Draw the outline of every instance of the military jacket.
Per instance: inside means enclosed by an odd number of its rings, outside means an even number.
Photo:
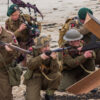
[[[11,20],[11,18],[7,19],[6,24],[5,22],[6,26],[5,24],[7,30],[14,32],[14,33],[16,37],[19,42],[25,42],[29,41],[30,38],[29,31],[28,29],[22,30],[24,31],[19,32],[18,29],[23,22],[22,16],[26,19],[24,20],[28,20],[26,21],[31,25],[32,24],[31,21],[31,16],[30,16],[27,14],[22,14],[24,15],[20,15],[19,19],[16,21]],[[38,23],[39,25],[41,24],[39,23]],[[39,26],[39,28],[40,28],[40,27]]]
[[[95,70],[95,67],[94,58],[85,58],[83,54],[79,55],[77,54],[73,56],[71,53],[70,54],[68,50],[66,50],[62,53],[59,53],[59,56],[61,57],[59,57],[61,61],[63,66],[63,70],[74,70],[72,71],[77,70],[76,72],[79,71],[85,71],[82,67],[81,69],[81,64],[86,70],[93,71]]]
[[[21,15],[20,18],[16,21],[11,20],[11,18],[7,19],[6,24],[5,22],[6,26],[6,29],[12,32],[14,32],[15,35],[18,40],[24,42],[28,40],[29,38],[28,29],[26,29],[21,32],[18,31],[18,29],[23,22]],[[30,24],[30,16],[26,15],[24,15],[24,17]]]
[[[39,73],[40,74],[42,70],[45,74],[46,74],[58,72],[59,70],[59,66],[56,59],[55,60],[51,58],[47,59],[48,60],[43,60],[40,56],[41,52],[40,54],[40,50],[39,52],[37,48],[36,51],[34,48],[33,55],[32,57],[31,55],[27,61],[27,65],[29,69],[33,71],[33,73]],[[41,66],[44,65],[44,68]],[[37,54],[37,52],[38,52],[38,53]]]
[[[11,64],[14,59],[16,59],[16,57],[17,57],[19,53],[16,51],[15,50],[11,51],[8,52],[5,48],[4,46],[0,46],[0,53],[2,56],[2,58],[0,58],[0,67],[1,69],[4,68],[5,69],[3,61],[1,59],[3,59],[6,64],[7,65]],[[1,28],[3,29],[1,34],[0,35],[0,41],[8,43],[16,44],[15,43],[13,39],[13,35],[9,32],[8,33],[5,29]],[[1,56],[0,55],[0,57],[1,57]]]

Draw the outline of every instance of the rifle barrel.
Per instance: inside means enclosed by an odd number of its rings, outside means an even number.
[[[63,48],[58,48],[54,50],[51,51],[53,52],[60,52],[64,50],[69,49],[72,47],[70,46]]]
[[[0,45],[3,46],[7,45],[11,48],[16,50],[22,52],[29,54],[33,53],[32,52],[28,50],[26,50],[17,46],[7,43],[5,43],[1,41],[0,40]]]

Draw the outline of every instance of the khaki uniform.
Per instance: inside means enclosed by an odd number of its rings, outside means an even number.
[[[18,31],[18,29],[23,22],[22,16],[27,20],[30,25],[32,24],[31,21],[31,17],[27,14],[23,14],[25,15],[20,15],[20,18],[16,21],[11,20],[11,18],[7,19],[6,24],[5,22],[6,29],[12,32],[14,32],[15,35],[20,45],[20,46],[25,48],[27,46],[25,45],[30,45],[28,44],[26,44],[30,42],[32,38],[29,34],[29,30],[27,29],[26,29],[21,32]],[[41,25],[42,24],[38,23],[39,27],[40,32],[41,30]]]
[[[84,35],[82,39],[84,41],[85,41],[86,44],[90,42],[90,41],[94,42],[91,40],[91,37],[92,33],[87,30],[83,25],[79,23],[79,19],[74,17],[72,18],[68,18],[64,25],[63,25],[62,29],[60,29],[59,33],[60,31],[60,33],[58,42],[60,47],[62,46],[64,42],[63,37],[66,32],[70,29],[73,28],[77,29],[80,33]],[[95,60],[96,64],[99,64],[100,66],[100,59],[99,61],[100,57],[99,54],[100,56],[100,49],[96,49],[95,51],[96,55],[96,59]],[[100,41],[100,39],[96,39],[96,41]]]
[[[83,39],[81,40],[83,40],[87,43],[91,40],[90,35],[91,35],[91,31],[90,33],[82,24],[81,25],[78,18],[76,17],[72,17],[74,18],[68,18],[63,26],[59,31],[59,41],[58,39],[59,46],[63,45],[64,42],[63,37],[68,30],[73,28],[77,29],[80,33],[84,35]]]
[[[11,64],[15,58],[17,54],[17,52],[16,51],[10,52],[6,51],[4,46],[0,46],[0,100],[12,100],[12,87],[10,86],[8,74],[3,62],[5,62],[8,67],[12,66],[11,65]],[[7,32],[3,29],[2,32],[2,34],[0,34],[0,41],[10,43],[12,42],[13,43],[12,35],[11,34]]]
[[[39,51],[38,50],[38,49],[35,50],[32,51],[34,52],[33,57],[31,56],[27,62],[27,65],[29,69],[30,70],[32,71],[32,75],[30,79],[28,81],[27,79],[26,86],[26,100],[40,100],[40,90],[55,90],[57,89],[60,82],[61,74],[59,71],[59,67],[57,61],[52,59],[52,58],[45,60],[43,60],[39,55],[41,54],[36,52],[41,52]]]
[[[7,19],[6,24],[5,22],[6,26],[6,29],[12,32],[14,32],[14,34],[16,38],[17,39],[19,44],[21,48],[28,49],[29,49],[30,46],[34,45],[34,38],[30,35],[29,30],[28,28],[20,32],[19,33],[18,29],[23,22],[22,15],[25,19],[26,21],[27,19],[28,24],[31,25],[32,25],[31,20],[31,16],[28,15],[28,14],[24,14],[19,16],[21,17],[16,21],[11,20],[11,18]],[[27,59],[25,54],[22,53],[22,54],[24,57],[24,59],[22,63],[22,66],[26,66],[26,59]],[[37,25],[38,23],[38,27],[41,32],[41,25],[38,21]]]
[[[59,53],[60,58],[59,56],[59,58],[62,64],[63,68],[62,72],[63,76],[62,80],[61,81],[60,85],[58,89],[61,91],[67,90],[65,89],[67,88],[71,85],[80,80],[84,77],[89,74],[88,71],[94,71],[95,69],[95,67],[94,58],[90,58],[86,59],[83,55],[84,54],[78,55],[79,54],[72,56],[73,52],[72,54],[70,53],[66,50],[62,53]]]

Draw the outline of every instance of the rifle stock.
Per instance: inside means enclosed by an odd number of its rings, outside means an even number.
[[[93,50],[99,48],[100,48],[100,42],[92,42],[84,46],[83,47],[81,51],[84,52],[82,51]]]
[[[20,52],[22,52],[28,54],[32,54],[32,52],[28,50],[26,50],[17,46],[7,43],[5,43],[1,41],[0,40],[0,45],[3,46],[7,45],[11,48]]]

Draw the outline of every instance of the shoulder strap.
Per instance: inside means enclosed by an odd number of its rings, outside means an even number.
[[[90,74],[94,72],[94,71],[87,70],[82,64],[80,64],[81,68],[86,72]]]

